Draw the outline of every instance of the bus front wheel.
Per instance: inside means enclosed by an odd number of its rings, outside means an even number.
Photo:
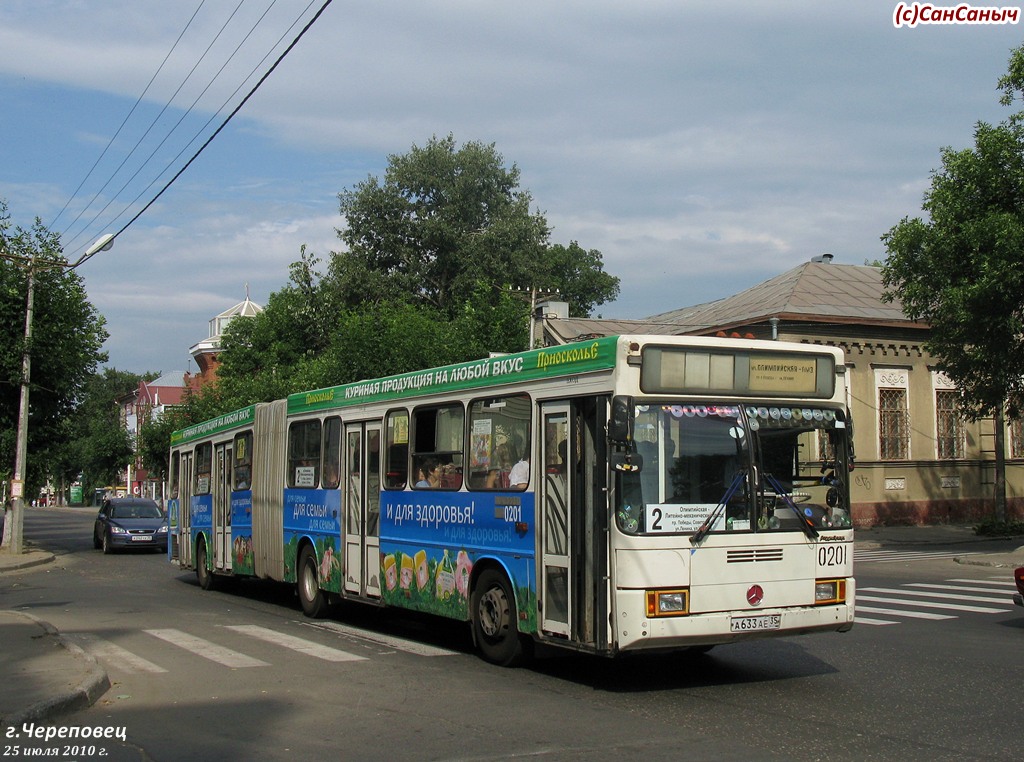
[[[500,666],[515,666],[521,662],[524,655],[522,643],[518,632],[516,607],[510,584],[504,574],[494,569],[487,569],[481,575],[474,589],[472,604],[472,616],[475,640],[484,659]]]
[[[312,618],[320,618],[324,616],[328,607],[327,599],[319,585],[319,577],[316,557],[312,547],[307,545],[303,550],[300,557],[298,577],[298,592],[303,611],[306,616]]]

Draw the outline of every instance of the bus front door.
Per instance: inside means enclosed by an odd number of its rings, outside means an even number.
[[[231,476],[230,469],[232,449],[228,443],[215,446],[212,505],[212,516],[214,540],[214,568],[220,570],[228,570],[232,569],[231,546]]]
[[[542,614],[542,631],[569,637],[573,604],[570,581],[573,573],[571,552],[572,531],[571,512],[574,469],[567,464],[570,438],[570,412],[568,404],[558,403],[543,406],[542,446],[538,479],[538,524],[542,532],[542,567],[540,591]]]
[[[603,397],[579,397],[571,400],[546,403],[541,406],[540,459],[537,470],[537,525],[541,533],[541,568],[539,576],[540,627],[543,632],[566,638],[587,648],[604,649],[608,645],[607,567],[607,456],[604,435],[608,412],[608,399]]]
[[[343,454],[343,532],[345,547],[344,558],[344,591],[363,597],[380,597],[379,515],[380,507],[380,456],[381,426],[379,422],[346,424]]]

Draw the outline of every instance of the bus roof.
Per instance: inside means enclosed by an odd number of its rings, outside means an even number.
[[[771,347],[779,351],[794,351],[837,355],[837,350],[828,347],[800,345],[760,340],[729,339],[727,344],[717,337],[675,336],[611,336],[482,359],[292,394],[287,397],[287,413],[291,415],[390,400],[399,400],[446,392],[482,389],[504,385],[609,370],[615,367],[617,343],[621,340],[654,340],[668,344],[684,343],[693,346],[764,350]],[[255,420],[255,404],[172,433],[171,446],[250,424]]]

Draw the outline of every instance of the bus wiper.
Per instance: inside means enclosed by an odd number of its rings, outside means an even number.
[[[690,537],[691,545],[699,545],[706,537],[715,523],[726,508],[728,503],[744,480],[746,476],[745,472],[741,470],[736,473],[726,491],[716,507],[699,528]]]
[[[765,473],[764,478],[767,483],[775,492],[792,510],[797,517],[800,525],[805,534],[810,538],[817,538],[819,534],[815,528],[812,521],[802,513],[793,501],[789,493],[785,489],[771,474]]]

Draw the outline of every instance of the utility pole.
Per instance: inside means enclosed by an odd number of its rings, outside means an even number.
[[[519,296],[528,297],[530,306],[529,323],[529,340],[528,349],[534,349],[536,340],[535,335],[535,327],[537,320],[537,302],[538,298],[545,299],[558,295],[561,291],[559,289],[549,290],[539,289],[534,286],[527,288],[514,287],[509,286],[509,291],[513,294]]]
[[[27,464],[27,447],[29,416],[29,405],[35,276],[37,265],[36,252],[33,248],[27,267],[25,324],[19,411],[16,439],[15,467],[11,490],[11,507],[7,514],[0,548],[15,556],[24,553],[23,535]],[[93,255],[111,248],[114,236],[109,234],[102,237],[87,250],[85,255],[73,264],[56,261],[47,261],[37,266],[63,268],[71,270]]]
[[[34,249],[28,265],[26,306],[19,413],[16,438],[15,468],[11,491],[12,499],[12,508],[4,525],[4,534],[2,546],[12,554],[23,554],[23,529],[25,498],[25,486],[29,405],[29,388],[31,368],[31,348],[33,321],[34,289],[36,254]]]

